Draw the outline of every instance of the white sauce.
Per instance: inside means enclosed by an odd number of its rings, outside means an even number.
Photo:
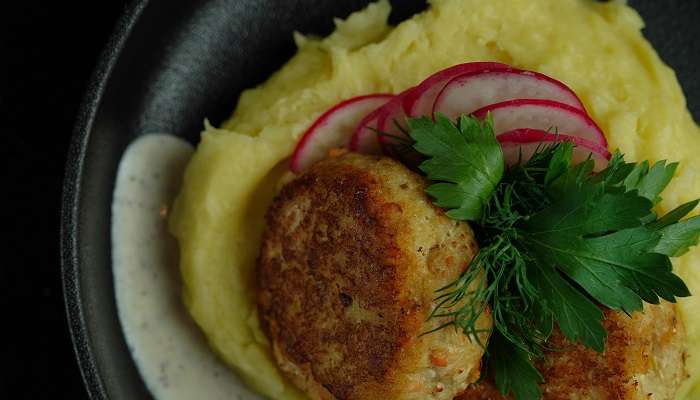
[[[160,400],[224,400],[256,398],[223,363],[219,361],[207,345],[204,337],[186,312],[180,296],[181,281],[178,266],[176,241],[167,233],[167,214],[174,198],[179,190],[184,169],[193,152],[192,146],[174,136],[154,134],[142,136],[129,146],[120,163],[112,206],[112,252],[116,299],[119,316],[129,349],[144,381],[154,397]]]

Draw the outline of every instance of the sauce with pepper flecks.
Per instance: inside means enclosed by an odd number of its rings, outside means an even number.
[[[208,346],[204,337],[186,311],[181,298],[181,286],[176,243],[167,230],[167,218],[173,200],[180,188],[183,171],[193,152],[192,145],[171,135],[152,134],[142,136],[129,146],[120,162],[112,206],[112,250],[115,291],[119,316],[128,347],[142,377],[154,397],[163,400],[210,400],[253,399],[260,398],[244,388],[235,375],[216,356]]]

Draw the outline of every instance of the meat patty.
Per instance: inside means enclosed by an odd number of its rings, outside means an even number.
[[[258,268],[258,304],[262,326],[272,343],[275,358],[283,372],[313,399],[422,399],[452,399],[478,378],[483,350],[476,340],[450,328],[424,335],[420,335],[437,326],[438,320],[426,320],[432,308],[436,290],[455,280],[468,265],[478,248],[468,224],[449,219],[425,197],[425,180],[392,159],[354,154],[346,154],[319,162],[307,172],[285,185],[269,209]],[[491,317],[484,313],[478,328],[491,328]]]
[[[684,366],[684,332],[676,317],[675,307],[669,302],[658,305],[647,305],[644,313],[634,313],[632,318],[623,313],[606,310],[604,324],[608,334],[605,353],[601,353],[568,342],[558,330],[548,342],[552,348],[562,350],[548,352],[543,363],[538,367],[546,381],[541,385],[544,400],[671,400],[686,374]],[[472,385],[458,400],[497,400],[504,399],[489,381],[479,385]]]

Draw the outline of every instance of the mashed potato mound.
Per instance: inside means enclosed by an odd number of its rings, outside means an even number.
[[[640,32],[643,22],[637,13],[620,1],[601,3],[590,0],[432,0],[430,9],[393,28],[385,24],[391,7],[383,0],[337,23],[337,30],[325,40],[295,35],[299,52],[264,84],[243,93],[233,116],[218,129],[208,125],[184,178],[184,184],[172,214],[171,229],[180,243],[185,302],[192,316],[206,334],[212,347],[254,388],[267,397],[277,399],[304,399],[303,395],[281,376],[271,355],[269,344],[260,329],[255,307],[254,268],[264,224],[264,213],[278,187],[279,178],[286,170],[286,160],[300,135],[317,116],[334,104],[349,97],[376,92],[398,92],[417,83],[435,71],[462,62],[492,60],[543,73],[565,82],[580,96],[588,110],[607,135],[612,149],[620,148],[630,160],[679,160],[680,166],[659,207],[660,212],[700,196],[700,130],[687,112],[684,97],[672,70],[665,66]],[[687,367],[691,377],[677,394],[679,399],[700,398],[700,321],[693,310],[700,310],[700,296],[680,300],[680,315],[687,328],[689,351]],[[673,262],[693,293],[700,291],[700,274],[697,270],[700,254],[697,248]]]

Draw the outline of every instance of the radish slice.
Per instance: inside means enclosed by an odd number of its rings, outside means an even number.
[[[549,133],[541,130],[531,129],[517,129],[505,133],[497,137],[502,147],[505,164],[509,166],[517,164],[521,160],[528,160],[540,146],[550,143],[557,143],[567,141],[572,142],[575,146],[573,150],[573,163],[577,164],[587,160],[589,155],[594,162],[594,171],[600,171],[606,168],[611,155],[607,148],[578,137],[569,135]]]
[[[406,136],[399,126],[403,129],[407,131],[406,118],[407,115],[403,106],[406,96],[409,95],[414,88],[410,88],[394,96],[396,97],[383,106],[381,111],[378,115],[377,122],[377,129],[382,133],[387,134],[378,136],[378,140],[382,150],[387,155],[392,155],[391,145],[399,142],[391,136],[402,137]]]
[[[373,94],[348,99],[334,106],[319,117],[304,134],[293,152],[290,167],[293,172],[297,173],[304,170],[314,163],[323,159],[331,148],[346,146],[357,124],[365,115],[388,101],[394,96],[386,94]]]
[[[422,116],[431,116],[433,105],[437,96],[447,83],[454,78],[468,73],[479,72],[486,72],[496,70],[508,69],[512,67],[505,64],[494,62],[473,62],[469,63],[459,64],[437,72],[427,78],[405,97],[404,106],[407,115],[415,117]]]
[[[382,106],[366,115],[359,123],[355,129],[348,145],[349,150],[366,154],[374,154],[378,155],[382,153],[381,147],[377,138],[377,134],[379,117],[385,112]]]
[[[560,82],[539,73],[512,69],[484,72],[477,72],[469,73],[453,78],[442,90],[434,102],[432,113],[439,112],[454,120],[462,114],[469,114],[490,104],[517,99],[548,99],[569,105],[580,110],[585,111],[584,107],[576,95],[567,86]]]
[[[385,155],[391,155],[390,147],[388,146],[399,142],[391,136],[404,137],[406,136],[402,129],[407,130],[408,128],[405,122],[406,114],[402,106],[401,100],[398,99],[387,104],[387,106],[383,113],[380,114],[377,124],[378,130],[385,135],[381,136],[378,136],[378,140]]]
[[[549,100],[527,99],[517,99],[494,104],[484,107],[474,112],[475,117],[484,119],[490,111],[494,122],[494,130],[496,135],[519,128],[524,128],[548,131],[552,133],[561,132],[587,140],[607,148],[607,142],[602,131],[590,117],[580,110],[565,104]]]

